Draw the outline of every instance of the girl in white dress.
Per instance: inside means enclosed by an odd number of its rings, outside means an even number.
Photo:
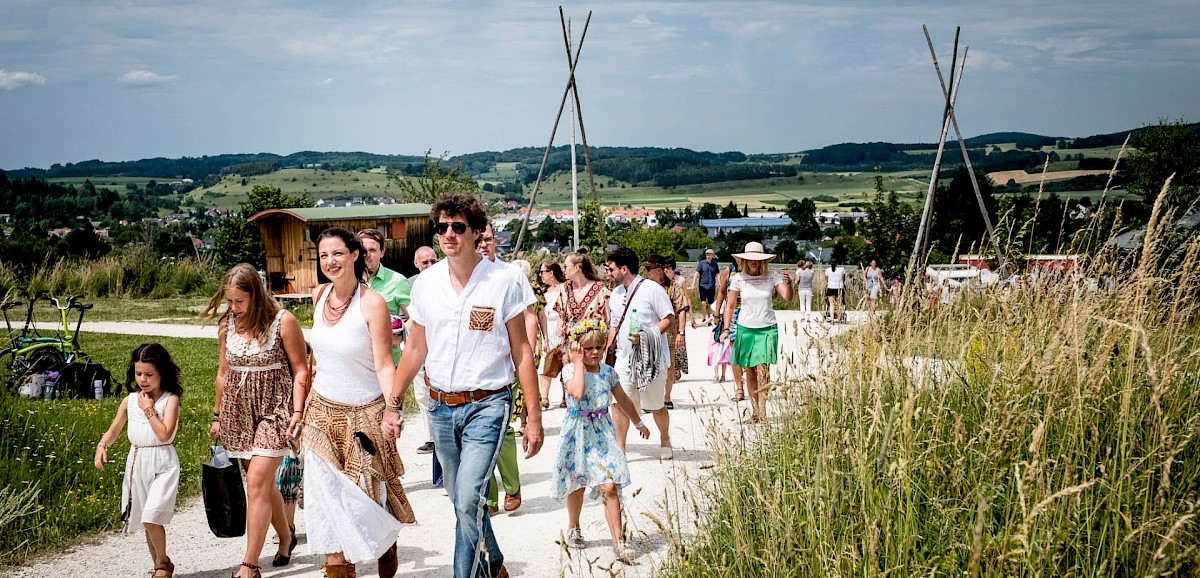
[[[132,353],[126,376],[126,388],[131,392],[120,405],[112,424],[99,441],[94,458],[94,466],[102,471],[107,460],[107,450],[115,441],[128,420],[127,435],[131,446],[126,466],[121,495],[122,520],[126,523],[126,530],[140,522],[144,528],[154,567],[151,576],[155,578],[171,578],[175,567],[166,553],[166,538],[165,527],[173,518],[180,473],[179,459],[172,443],[175,436],[182,392],[179,379],[179,369],[163,346],[156,343],[139,345]]]

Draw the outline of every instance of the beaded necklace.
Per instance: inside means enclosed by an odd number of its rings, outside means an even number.
[[[343,304],[338,306],[333,306],[331,303],[332,299],[326,299],[322,315],[326,325],[331,326],[336,325],[344,315],[351,303],[353,298],[353,292],[350,297],[344,300]],[[336,291],[331,290],[330,298],[336,295]]]

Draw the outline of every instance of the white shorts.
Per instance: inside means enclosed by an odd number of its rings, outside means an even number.
[[[622,372],[618,371],[618,375],[622,389],[631,400],[637,410],[658,410],[664,408],[666,383],[669,368],[662,368],[654,379],[641,390],[633,385],[628,372]]]

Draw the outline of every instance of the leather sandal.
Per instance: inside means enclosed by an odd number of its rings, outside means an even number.
[[[356,568],[354,564],[350,563],[342,564],[326,564],[321,566],[324,573],[325,578],[357,578]]]
[[[282,567],[290,564],[293,552],[297,544],[297,537],[294,525],[289,527],[290,531],[291,541],[287,550],[287,555],[283,555],[276,553],[273,558],[272,563],[272,567]]]
[[[173,563],[169,558],[163,563],[155,566],[150,575],[154,578],[172,578],[175,567]]]
[[[244,562],[239,565],[242,567],[250,568],[251,572],[250,578],[261,578],[260,566]],[[231,578],[237,578],[237,571],[232,573]]]

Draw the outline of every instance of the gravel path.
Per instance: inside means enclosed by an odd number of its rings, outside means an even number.
[[[582,552],[565,550],[556,543],[566,531],[565,505],[551,498],[553,461],[564,410],[553,408],[542,415],[547,440],[541,452],[531,460],[520,459],[523,504],[516,512],[499,514],[491,519],[512,576],[652,576],[668,554],[668,539],[656,520],[687,536],[694,531],[690,512],[696,481],[713,462],[712,432],[736,432],[749,407],[733,403],[730,382],[717,386],[706,363],[711,327],[689,331],[687,338],[691,371],[674,388],[675,409],[671,413],[671,435],[675,449],[675,460],[658,461],[657,436],[651,419],[651,440],[630,436],[628,446],[632,483],[623,493],[626,523],[634,534],[635,564],[627,566],[613,560],[601,503],[586,499],[580,522],[588,547]],[[450,576],[454,536],[454,520],[451,505],[443,490],[431,486],[431,456],[414,452],[428,437],[425,422],[412,416],[398,446],[407,469],[404,483],[419,523],[402,529],[399,539],[399,577]],[[80,539],[80,545],[39,558],[23,568],[9,569],[12,576],[59,578],[65,576],[144,576],[151,565],[142,534],[105,533]],[[240,561],[244,540],[214,538],[208,529],[202,503],[196,498],[179,504],[175,518],[168,528],[168,551],[176,566],[176,576],[190,578],[226,578]],[[779,312],[783,358],[800,365],[816,363],[808,348],[811,339],[848,329],[851,325],[800,324],[798,337],[793,328],[796,312]],[[266,577],[307,578],[321,576],[321,557],[307,553],[304,512],[299,510],[296,517],[299,545],[290,566],[277,569],[269,566],[275,545],[268,543],[259,562]],[[215,337],[215,327],[123,322],[84,323],[84,331],[144,334],[185,337]],[[375,576],[374,564],[359,565],[359,576]],[[851,321],[861,321],[864,316],[851,313]],[[557,403],[560,393],[553,391],[550,398]],[[804,371],[799,366],[784,371]]]

